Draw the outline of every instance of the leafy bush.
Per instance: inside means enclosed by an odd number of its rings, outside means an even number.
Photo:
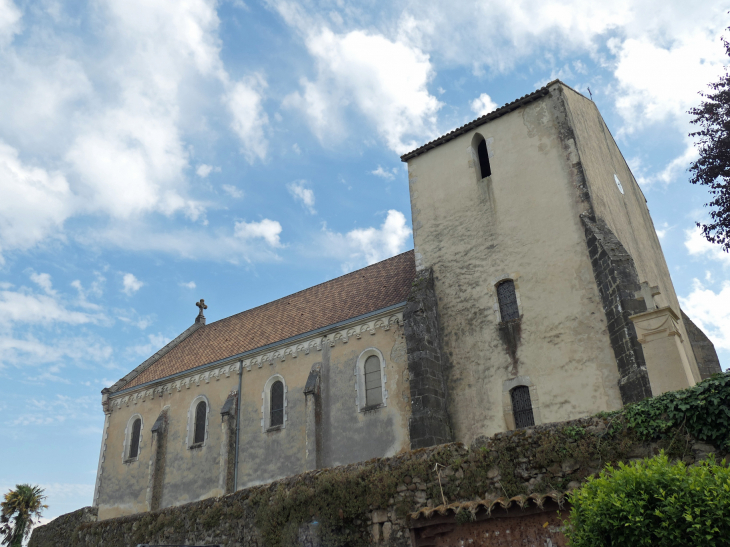
[[[590,479],[570,496],[571,516],[566,531],[570,547],[654,546],[658,547],[715,546],[727,546],[730,539],[730,470],[723,460],[719,465],[711,458],[694,466],[686,466],[682,461],[671,465],[666,454],[662,453],[657,457],[628,464],[620,463],[618,469],[608,466],[600,474],[598,478]]]
[[[670,392],[630,405],[610,415],[622,415],[627,427],[632,430],[643,440],[651,440],[665,437],[680,428],[684,428],[697,440],[709,443],[722,450],[730,451],[730,372],[716,374],[691,388]]]

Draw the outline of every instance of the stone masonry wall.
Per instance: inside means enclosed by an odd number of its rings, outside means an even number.
[[[638,340],[635,328],[629,317],[634,314],[646,311],[646,303],[635,298],[635,292],[640,290],[639,277],[632,257],[601,218],[594,221],[586,216],[581,216],[585,226],[586,240],[594,274],[606,315],[610,340],[619,370],[619,389],[624,404],[640,401],[652,395],[650,383],[642,348]]]
[[[639,441],[633,432],[626,430],[620,418],[613,415],[553,424],[497,434],[490,438],[477,438],[471,447],[453,443],[408,452],[389,458],[376,459],[346,466],[309,472],[261,486],[244,489],[232,494],[176,507],[96,522],[88,522],[93,509],[88,508],[63,516],[34,531],[29,547],[116,547],[152,544],[223,545],[227,547],[330,546],[380,546],[405,547],[411,545],[411,515],[421,509],[460,502],[514,498],[524,500],[531,494],[568,491],[598,471],[607,463],[651,456],[664,449],[673,457],[691,463],[715,451],[712,446],[696,442],[682,430],[670,432],[664,440],[649,442]],[[467,523],[474,520],[467,514],[461,517],[456,512],[456,523]]]
[[[408,367],[412,412],[409,422],[409,435],[412,449],[421,448],[451,442],[453,437],[447,409],[446,385],[443,373],[442,350],[437,303],[432,270],[429,268],[418,273],[413,283],[404,314],[404,329],[408,353]]]
[[[708,378],[714,374],[722,372],[721,366],[714,345],[701,329],[695,325],[685,313],[681,311],[683,321],[686,327],[692,349],[696,359],[698,368],[702,379]]]

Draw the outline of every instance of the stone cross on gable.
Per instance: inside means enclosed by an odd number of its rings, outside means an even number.
[[[652,311],[658,309],[655,301],[654,296],[661,294],[659,290],[658,286],[651,286],[646,282],[642,282],[640,291],[638,293],[638,298],[643,299],[646,304],[647,311]]]
[[[204,303],[204,299],[201,299],[200,301],[195,304],[199,309],[199,313],[195,321],[197,323],[201,323],[205,324],[206,320],[204,315],[204,311],[208,306]]]

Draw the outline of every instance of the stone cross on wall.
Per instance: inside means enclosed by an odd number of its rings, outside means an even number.
[[[658,309],[655,301],[654,296],[661,294],[659,290],[658,286],[651,286],[646,282],[641,282],[641,288],[637,295],[637,299],[643,299],[646,305],[648,311],[652,311]]]
[[[200,301],[195,304],[199,309],[199,313],[195,321],[197,323],[201,323],[205,324],[206,320],[204,315],[204,311],[208,306],[204,303],[204,299],[201,299]]]

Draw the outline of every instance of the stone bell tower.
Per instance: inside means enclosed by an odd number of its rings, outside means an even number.
[[[668,390],[691,386],[701,378],[670,275],[642,192],[594,103],[557,80],[544,87],[401,157],[408,165],[417,270],[432,271],[438,306],[450,420],[456,441],[471,442],[475,437],[533,424],[567,420],[609,410]]]

